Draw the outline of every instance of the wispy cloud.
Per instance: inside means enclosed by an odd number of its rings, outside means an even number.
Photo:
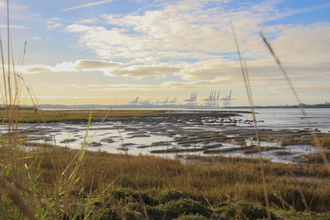
[[[330,7],[330,3],[325,3],[325,4],[314,6],[306,8],[296,9],[292,10],[288,10],[284,12],[278,13],[273,16],[266,19],[264,20],[277,20],[290,16],[297,14],[306,13]]]
[[[81,8],[93,6],[101,4],[109,3],[117,0],[103,0],[105,1],[100,1],[92,3],[82,5],[68,8],[60,10],[61,11],[67,11],[79,9]]]
[[[50,30],[63,26],[61,23],[58,22],[62,19],[55,17],[50,19],[47,21],[47,26],[46,26],[48,30]]]
[[[25,26],[11,25],[10,24],[10,28],[13,29],[33,29],[33,28]],[[7,28],[7,25],[0,25],[0,28]]]

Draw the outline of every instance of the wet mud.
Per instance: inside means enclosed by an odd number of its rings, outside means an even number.
[[[221,155],[225,157],[238,156],[253,159],[259,157],[259,149],[264,158],[272,162],[289,163],[297,162],[296,158],[306,155],[319,152],[319,148],[314,147],[311,129],[290,129],[274,130],[266,128],[255,130],[253,121],[240,119],[243,114],[250,114],[246,112],[229,112],[171,111],[160,115],[134,116],[119,117],[114,121],[112,117],[107,118],[102,124],[98,118],[91,123],[87,139],[86,148],[93,151],[101,150],[111,153],[118,153],[122,152],[134,155],[145,154],[151,154],[174,158],[178,155],[183,153],[189,156],[203,156]],[[54,144],[58,146],[79,149],[84,139],[88,122],[76,121],[72,123],[50,123],[44,126],[39,126],[35,124],[21,124],[18,132],[19,138],[24,139],[23,146],[32,146],[31,142],[49,145]],[[8,130],[6,125],[1,125],[2,140],[6,138]],[[327,133],[315,132],[318,137],[330,135]],[[259,133],[260,146],[258,146],[256,133]],[[263,121],[259,120],[257,124],[262,125]]]

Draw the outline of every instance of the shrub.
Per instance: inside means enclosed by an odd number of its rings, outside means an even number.
[[[203,216],[198,214],[194,215],[195,214],[191,214],[187,215],[182,215],[174,220],[207,220],[209,219]]]
[[[259,219],[267,219],[268,217],[266,208],[259,205],[255,205],[247,202],[243,202],[241,201],[237,203],[238,207],[240,210],[245,216],[247,218],[250,220]],[[244,219],[244,218],[240,212],[232,205],[227,205],[229,206],[226,206],[223,213],[225,217],[232,219]],[[271,213],[271,217],[273,220],[277,218],[276,217],[275,215]]]
[[[180,199],[176,201],[172,201],[165,204],[161,204],[157,206],[153,207],[149,207],[148,210],[149,217],[152,219],[161,219],[170,220],[178,217],[184,214],[195,214],[193,215],[199,214],[206,217],[210,216],[211,211],[207,208],[199,203],[191,199]]]
[[[140,203],[139,193],[130,191],[131,190],[119,189],[117,190],[110,190],[109,193],[114,199],[122,202],[123,203]],[[151,198],[150,198],[148,194],[140,192],[143,200],[146,205],[152,205],[150,206],[158,205],[158,201]]]
[[[187,198],[187,197],[184,193],[177,191],[170,190],[166,190],[166,191],[161,192],[158,196],[159,203],[164,204],[168,202],[178,200],[182,198]]]

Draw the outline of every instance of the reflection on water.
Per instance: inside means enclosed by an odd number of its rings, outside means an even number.
[[[102,144],[101,146],[86,146],[88,150],[95,151],[99,150],[106,151],[110,153],[124,153],[126,152],[118,149],[125,147],[128,154],[137,155],[141,154],[149,155],[152,150],[163,150],[174,147],[187,149],[192,148],[200,148],[206,145],[213,144],[219,139],[213,138],[217,134],[226,131],[227,136],[236,136],[235,131],[239,133],[242,129],[253,130],[254,126],[252,121],[252,115],[247,113],[240,113],[240,116],[236,116],[227,118],[213,118],[207,117],[195,118],[189,118],[189,113],[187,113],[184,120],[180,118],[175,122],[159,117],[157,118],[163,122],[156,123],[151,120],[145,121],[128,121],[115,123],[111,121],[100,123],[92,123],[87,137],[87,143],[98,142]],[[87,123],[74,124],[60,123],[51,123],[41,126],[43,132],[38,132],[28,136],[29,141],[40,142],[53,143],[60,146],[76,149],[80,149],[86,133]],[[281,130],[286,129],[306,129],[308,126],[299,109],[256,109],[257,114],[258,128],[263,129]],[[278,149],[263,151],[262,156],[266,158],[270,158],[272,162],[288,163],[292,161],[293,157],[309,153],[316,153],[318,149],[309,145],[297,145],[284,147],[288,155],[274,155],[274,151],[279,151]],[[330,130],[330,111],[327,109],[306,109],[313,130],[316,129],[326,133]],[[259,157],[258,153],[243,155],[239,145],[228,143],[223,143],[222,149],[227,149],[238,148],[221,154],[232,156]],[[41,127],[36,124],[20,124],[18,129],[25,130],[34,130]],[[261,141],[261,146],[268,147],[280,146],[278,142]],[[180,139],[196,140],[190,143],[182,144],[175,140]],[[176,154],[172,153],[164,153],[157,156],[174,158]],[[7,129],[7,125],[0,125],[1,133],[6,133]],[[208,156],[200,152],[186,152],[183,154],[203,155]],[[64,139],[77,139],[71,142],[62,143]],[[247,145],[252,144],[250,139],[244,139]],[[211,141],[206,141],[208,136]],[[108,142],[103,140],[108,138]],[[236,111],[242,111],[240,108]],[[110,138],[113,142],[109,141]]]

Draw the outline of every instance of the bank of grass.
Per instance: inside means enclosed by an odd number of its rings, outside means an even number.
[[[262,187],[262,179],[260,165],[252,161],[247,161],[243,159],[227,160],[221,160],[221,156],[206,166],[202,166],[191,161],[184,164],[179,160],[165,159],[152,156],[134,156],[110,154],[105,152],[87,152],[77,174],[77,180],[74,185],[68,187],[72,173],[79,158],[75,156],[80,151],[56,147],[47,147],[28,152],[22,150],[16,151],[16,168],[25,167],[29,169],[21,169],[21,176],[11,175],[13,179],[19,181],[22,185],[31,187],[53,205],[51,206],[60,213],[60,219],[68,219],[63,216],[87,216],[91,219],[120,219],[115,207],[128,215],[128,219],[145,219],[141,204],[132,198],[128,199],[118,198],[111,193],[115,192],[134,193],[137,198],[137,192],[142,192],[145,199],[146,209],[151,219],[172,219],[178,218],[185,219],[183,215],[195,215],[196,220],[199,214],[204,218],[211,219],[215,218],[214,213],[219,216],[226,216],[230,219],[235,218],[240,218],[240,214],[236,212],[237,207],[228,202],[228,195],[237,204],[247,204],[246,212],[251,209],[258,213],[265,205],[264,193]],[[264,166],[268,197],[272,208],[280,207],[289,210],[291,205],[295,211],[322,213],[328,213],[330,205],[330,188],[329,184],[330,176],[326,167],[288,164],[290,165],[265,163]],[[2,147],[1,164],[10,164],[6,151],[10,150]],[[10,206],[6,209],[7,213],[15,213],[16,206]],[[162,194],[169,191],[177,193],[169,193],[168,198]],[[38,207],[30,200],[32,209]],[[28,201],[27,194],[20,195]],[[279,212],[274,211],[274,215],[280,216]],[[282,203],[278,196],[288,203]],[[168,203],[172,196],[175,201]],[[298,182],[297,178],[307,178]],[[3,173],[5,171],[5,167],[1,167]],[[6,206],[6,200],[1,202]],[[155,216],[164,216],[159,218]]]
[[[320,137],[319,140],[321,146],[326,148],[330,148],[330,136],[328,135],[329,136]]]
[[[301,161],[311,164],[324,164],[324,158],[323,160],[324,155],[327,159],[328,160],[330,160],[330,152],[328,151],[329,152],[320,153],[316,153],[303,155],[295,159],[299,160],[303,160]]]
[[[35,123],[39,122],[41,123],[45,122],[47,123],[51,122],[74,121],[86,121],[87,123],[89,117],[90,111],[82,110],[56,110],[52,111],[46,110],[36,110],[38,111],[30,110],[13,110],[13,121],[17,122],[26,123]],[[114,117],[131,116],[155,115],[163,113],[165,111],[143,110],[111,110],[109,113],[109,110],[92,110],[92,120],[98,119],[102,120],[106,115],[110,118]],[[4,110],[0,110],[0,121],[8,122],[7,112]]]

